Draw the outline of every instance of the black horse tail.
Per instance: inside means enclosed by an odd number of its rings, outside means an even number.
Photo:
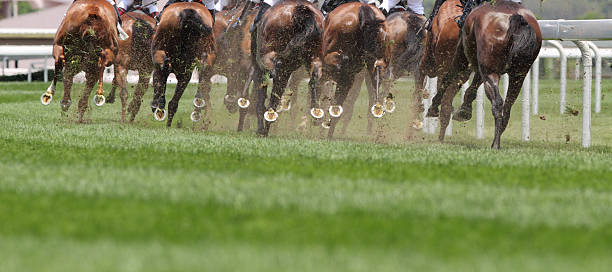
[[[131,48],[132,52],[138,54],[142,53],[141,57],[146,58],[151,56],[149,54],[151,41],[154,33],[153,27],[146,21],[140,18],[137,18],[132,27],[132,39]]]
[[[360,35],[358,38],[358,46],[366,51],[366,53],[373,55],[378,55],[377,49],[379,49],[378,34],[380,24],[385,21],[377,19],[375,13],[369,5],[362,5],[359,9],[359,15],[358,13],[360,31]]]
[[[200,16],[196,10],[192,9],[185,9],[180,12],[179,17],[180,37],[184,48],[182,49],[190,50],[186,52],[191,52],[194,50],[188,47],[192,46],[198,46],[197,41],[202,37],[206,35],[212,35],[212,27],[205,24]],[[186,41],[194,41],[194,44],[186,44]]]
[[[507,33],[510,45],[509,54],[509,63],[513,65],[526,66],[531,66],[531,61],[537,54],[540,48],[539,49],[536,33],[523,16],[518,14],[515,14],[510,17],[509,27]]]
[[[315,13],[307,6],[299,3],[293,10],[292,20],[293,30],[292,29],[293,37],[287,45],[285,50],[279,54],[280,57],[287,58],[294,56],[294,53],[304,50],[309,51],[314,50],[313,46],[314,46],[313,42],[317,40],[322,35],[322,31],[317,24]]]

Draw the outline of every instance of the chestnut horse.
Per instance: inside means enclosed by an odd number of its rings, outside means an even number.
[[[314,98],[318,97],[315,93],[316,86],[321,74],[322,63],[319,56],[321,45],[321,36],[324,18],[321,12],[311,3],[303,0],[286,0],[269,9],[264,15],[252,40],[252,57],[254,71],[253,76],[253,81],[256,97],[256,110],[258,122],[257,135],[268,136],[270,124],[278,118],[277,108],[291,74],[302,66],[306,66],[310,71],[311,107],[316,109]],[[264,74],[270,74],[273,80],[273,87],[267,111],[265,105],[265,101],[267,94],[267,84],[264,79]],[[317,108],[320,113],[323,110]]]
[[[102,78],[105,67],[112,65],[113,61],[118,50],[118,39],[116,26],[117,22],[117,17],[113,6],[104,0],[77,0],[71,4],[56,33],[53,46],[53,54],[55,62],[55,72],[52,84],[41,97],[42,104],[47,106],[51,102],[59,75],[63,69],[64,97],[60,103],[63,113],[67,111],[72,103],[70,94],[74,76],[81,71],[86,71],[86,85],[78,105],[78,121],[82,123],[84,113],[88,105],[88,100],[91,90],[97,82],[98,88],[94,97],[94,103],[98,106],[102,106],[105,101],[102,85]]]
[[[130,122],[133,121],[140,108],[143,96],[148,87],[153,69],[153,64],[151,56],[151,43],[157,22],[154,19],[140,11],[124,13],[121,17],[123,23],[122,26],[130,38],[119,42],[119,52],[115,59],[114,66],[114,76],[112,88],[107,100],[108,103],[114,103],[116,89],[120,86],[120,95],[122,106],[121,117],[121,121],[125,122],[126,106],[128,96],[127,87],[127,76],[128,70],[136,70],[139,74],[139,78],[133,98],[127,110],[131,113]]]
[[[154,97],[151,104],[156,120],[162,121],[166,118],[165,103],[165,95],[167,79],[170,73],[174,73],[178,81],[174,95],[168,106],[168,115],[167,126],[170,127],[180,99],[190,80],[194,67],[198,67],[200,72],[198,90],[200,94],[205,82],[210,81],[203,76],[207,69],[211,69],[215,56],[215,38],[213,34],[213,18],[205,6],[199,3],[181,2],[169,5],[163,13],[153,38],[152,48],[154,67],[153,81],[154,89]],[[195,99],[194,104],[199,107],[204,107],[204,101]]]
[[[375,90],[375,103],[370,111],[379,113],[384,111],[378,91],[382,77],[390,60],[386,51],[387,33],[384,14],[374,6],[357,2],[352,2],[341,5],[327,15],[323,36],[324,80],[330,80],[338,84],[329,111],[331,117],[328,134],[328,139],[332,138],[337,122],[343,111],[342,107],[357,74],[365,67],[367,71],[367,75],[373,83]]]
[[[524,79],[530,69],[540,50],[542,41],[540,28],[536,19],[532,12],[515,2],[508,0],[499,0],[493,5],[487,3],[483,4],[472,11],[467,18],[461,34],[461,41],[458,45],[449,71],[442,80],[442,90],[443,96],[440,117],[440,141],[444,140],[445,130],[449,123],[452,109],[452,101],[462,83],[467,80],[471,71],[483,79],[485,88],[485,92],[492,105],[492,111],[495,121],[495,135],[491,148],[500,148],[500,139],[509,121],[511,108],[521,90]],[[499,93],[498,86],[500,75],[509,73],[510,81],[507,97],[503,100]],[[463,104],[470,104],[473,102],[466,99]]]

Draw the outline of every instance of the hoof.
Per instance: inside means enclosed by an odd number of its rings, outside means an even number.
[[[412,122],[412,128],[419,130],[421,130],[423,127],[423,122],[419,120],[416,120]]]
[[[423,90],[422,99],[429,99],[430,95],[430,94],[429,92],[425,90],[424,92]]]
[[[465,109],[463,107],[461,108],[453,114],[453,118],[452,119],[456,121],[460,121],[461,122],[470,120],[472,116],[472,114],[471,110]]]
[[[427,113],[426,117],[434,118],[439,117],[439,109],[436,107],[430,107]]]
[[[194,98],[193,101],[194,106],[197,108],[203,108],[205,105],[205,101],[201,98]]]
[[[310,113],[312,117],[316,119],[320,119],[324,117],[324,111],[320,108],[311,108]]]
[[[63,100],[60,104],[63,112],[66,112],[68,110],[72,103],[71,100],[69,100],[65,102]]]
[[[46,106],[50,104],[53,98],[53,94],[51,92],[47,91],[48,92],[43,93],[40,98],[41,103]]]
[[[330,106],[328,111],[329,111],[330,116],[335,117],[333,118],[338,118],[342,115],[343,111],[343,107],[341,105],[338,105],[334,106]]]
[[[321,126],[326,129],[329,129],[331,126],[331,119],[327,119],[326,121],[322,122]]]
[[[280,107],[279,112],[284,111],[289,111],[291,108],[291,102],[288,101],[284,103],[281,103]]]
[[[244,98],[239,98],[237,101],[238,105],[240,108],[245,109],[249,107],[250,105],[250,101],[248,99]]]
[[[389,99],[385,98],[383,103],[384,105],[384,110],[389,113],[393,113],[394,112],[396,108],[396,103],[392,100],[394,99]]]
[[[167,114],[165,110],[166,109],[156,108],[153,114],[155,119],[155,120],[160,121],[164,121],[166,119],[167,115]]]
[[[385,115],[385,111],[383,105],[379,104],[381,103],[377,103],[371,107],[371,114],[376,118],[380,118],[384,116]]]
[[[99,107],[105,104],[106,99],[105,99],[104,95],[94,95],[93,100],[94,104]]]
[[[197,122],[201,120],[201,114],[199,112],[195,111],[193,111],[190,116],[190,118],[193,122]]]
[[[270,108],[269,110],[264,113],[264,119],[269,122],[275,122],[278,118],[278,112],[274,111],[274,109]]]

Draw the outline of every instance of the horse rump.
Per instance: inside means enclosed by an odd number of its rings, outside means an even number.
[[[510,44],[509,55],[509,63],[513,65],[524,66],[530,66],[537,55],[540,48],[535,31],[523,16],[518,14],[515,14],[510,17],[509,23],[508,34]]]
[[[361,30],[360,35],[358,42],[359,47],[364,49],[367,53],[372,54],[376,54],[378,46],[378,33],[380,25],[384,21],[376,19],[376,14],[369,5],[363,5],[359,8],[359,12],[358,14],[360,30]]]

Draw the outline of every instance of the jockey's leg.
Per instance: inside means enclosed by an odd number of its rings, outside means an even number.
[[[184,2],[180,0],[170,0],[166,2],[166,3],[162,9],[157,15],[158,16],[154,17],[159,24],[159,22],[160,20],[164,10],[171,4],[178,2]]]
[[[213,21],[213,25],[214,25],[215,19],[215,5],[214,0],[202,0],[202,4],[204,4],[212,16]]]
[[[117,1],[117,9],[119,14],[122,15],[128,10],[128,8],[132,6],[133,4],[133,0],[119,0],[121,1]]]
[[[117,6],[113,0],[107,0],[114,8],[117,15],[117,29],[118,35],[120,40],[125,40],[129,38],[128,34],[121,28],[122,22],[120,16],[121,18],[122,13],[120,13]]]
[[[142,3],[144,7],[148,9],[148,13],[151,17],[155,18],[159,15],[159,11],[156,3],[158,2],[154,0],[144,0]]]
[[[456,21],[460,29],[463,27],[465,20],[469,14],[473,9],[473,8],[477,6],[479,2],[482,2],[482,0],[467,0],[463,8],[463,12],[460,18]]]

